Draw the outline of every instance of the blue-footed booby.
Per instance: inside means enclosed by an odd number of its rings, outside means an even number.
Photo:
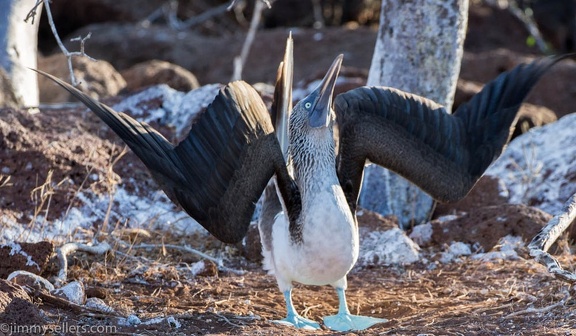
[[[343,57],[338,55],[318,87],[291,109],[292,70],[292,42],[289,38],[284,59],[279,69],[274,103],[270,114],[257,92],[248,83],[237,81],[225,85],[206,110],[196,117],[187,137],[175,146],[148,125],[109,108],[53,76],[43,73],[72,94],[96,114],[127,144],[149,169],[153,177],[171,200],[179,205],[213,235],[223,242],[236,243],[245,236],[258,199],[264,191],[264,202],[259,227],[263,247],[264,267],[274,274],[286,301],[287,317],[277,322],[301,328],[318,329],[320,324],[300,316],[292,305],[291,292],[293,282],[314,285],[331,285],[336,289],[339,299],[338,314],[323,318],[324,325],[337,331],[360,330],[387,320],[381,318],[350,315],[345,298],[346,277],[358,258],[359,244],[356,209],[365,164],[367,160],[392,170],[408,179],[440,202],[451,202],[464,198],[487,168],[501,153],[508,141],[521,103],[541,76],[562,57],[543,58],[528,64],[522,64],[494,79],[469,101],[450,115],[443,107],[428,99],[387,87],[362,87],[343,93],[331,100]],[[335,121],[339,131],[337,153],[333,131]]]

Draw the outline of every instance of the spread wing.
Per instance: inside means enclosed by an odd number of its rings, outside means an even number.
[[[566,56],[540,59],[529,64],[522,64],[491,81],[467,103],[462,105],[451,115],[441,106],[430,100],[394,89],[383,87],[364,87],[352,90],[337,96],[334,104],[340,135],[337,167],[339,178],[351,208],[355,208],[361,184],[364,165],[367,159],[393,171],[406,178],[440,202],[451,202],[464,198],[491,163],[500,155],[508,141],[521,103],[542,75],[555,63]]]
[[[243,238],[247,230],[258,199],[272,176],[276,173],[279,189],[283,197],[293,199],[292,185],[278,141],[274,133],[269,113],[257,92],[245,82],[237,81],[224,86],[212,103],[196,118],[188,136],[176,147],[148,125],[137,121],[123,113],[119,113],[89,97],[68,84],[48,74],[40,72],[71,93],[102,119],[133,151],[143,162],[164,192],[219,240],[230,243],[238,242]]]

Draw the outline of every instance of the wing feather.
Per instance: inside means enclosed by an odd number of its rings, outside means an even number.
[[[387,87],[363,87],[338,95],[335,100],[335,109],[340,135],[337,167],[340,181],[352,210],[355,208],[361,184],[364,164],[366,159],[392,170],[411,181],[439,201],[450,202],[463,198],[470,190],[488,167],[500,154],[509,140],[517,113],[522,102],[539,79],[553,64],[569,55],[537,60],[529,64],[520,65],[508,72],[502,74],[488,84],[466,104],[461,105],[452,116],[443,107],[428,99]]]
[[[269,113],[257,92],[249,85],[241,81],[234,82],[224,86],[211,104],[195,120],[187,137],[175,147],[159,133],[146,124],[135,120],[124,113],[119,113],[93,99],[66,83],[48,74],[40,72],[71,93],[102,119],[114,132],[120,136],[149,169],[153,177],[171,200],[178,204],[218,239],[230,243],[239,242],[246,233],[257,201],[271,177],[276,173],[282,194],[288,197],[293,192],[281,149],[274,133]]]

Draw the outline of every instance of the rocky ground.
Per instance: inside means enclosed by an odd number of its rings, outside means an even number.
[[[18,326],[42,326],[51,334],[235,335],[286,334],[339,334],[323,329],[312,333],[281,327],[271,322],[285,315],[284,303],[273,278],[261,271],[258,238],[253,229],[244,243],[234,246],[222,244],[203,232],[193,220],[171,205],[157,189],[143,165],[99,119],[78,104],[43,105],[38,113],[15,109],[0,110],[0,334],[35,334]],[[524,128],[551,124],[518,136],[467,198],[457,204],[439,205],[432,221],[403,234],[394,218],[382,217],[366,210],[360,211],[361,258],[349,277],[348,302],[353,313],[386,318],[390,321],[354,335],[576,335],[576,304],[572,287],[556,279],[529,257],[525,245],[576,190],[574,115],[576,63],[569,60],[558,64],[540,83],[529,98],[520,123]],[[243,35],[232,32],[230,18],[215,22],[227,33],[216,34],[213,25],[179,33],[165,26],[142,27],[125,18],[116,23],[95,24],[87,28],[74,27],[94,33],[86,51],[101,62],[75,61],[77,72],[87,91],[118,110],[126,110],[159,130],[175,142],[186,132],[187,116],[177,115],[178,110],[200,109],[216,86],[202,86],[230,80],[232,59],[243,43]],[[526,30],[506,12],[475,4],[472,9],[456,105],[478,91],[482,84],[518,63],[542,55],[534,47],[526,46]],[[340,91],[364,83],[376,35],[374,27],[294,29],[297,90],[301,91],[325,70],[337,53],[346,54]],[[277,28],[259,31],[245,70],[246,81],[272,83],[288,29]],[[99,240],[112,246],[104,256],[81,252],[70,254],[65,290],[52,290],[22,274],[11,281],[4,280],[13,270],[27,270],[54,282],[60,268],[53,252],[67,241],[90,243],[98,230]],[[304,316],[318,320],[337,311],[337,297],[331,288],[299,286],[294,291],[295,306]],[[573,271],[572,232],[552,247],[564,267]],[[66,68],[60,55],[41,57],[39,68],[66,78]],[[55,87],[41,81],[44,102],[62,102],[71,98]],[[150,85],[166,83],[176,90]],[[259,85],[268,100],[265,85]],[[137,22],[145,14],[134,14]]]

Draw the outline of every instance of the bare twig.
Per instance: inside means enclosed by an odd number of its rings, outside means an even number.
[[[43,210],[45,211],[42,224],[42,234],[44,229],[48,214],[52,197],[54,193],[54,186],[52,182],[53,170],[49,170],[45,181],[42,185],[38,186],[31,191],[30,196],[35,205],[33,217],[30,221],[30,228],[28,231],[28,235],[33,231],[37,221],[38,217]],[[26,237],[27,240],[29,236]],[[45,208],[46,201],[47,203]]]
[[[52,291],[56,288],[46,279],[36,274],[26,271],[22,270],[18,270],[9,274],[6,280],[11,281],[15,278],[20,277],[25,277],[29,279],[33,280],[32,286],[36,289],[41,288],[45,289],[48,291]],[[34,288],[30,288],[31,291]]]
[[[523,24],[533,38],[536,44],[541,51],[549,54],[550,50],[541,33],[533,17],[531,10],[524,10],[519,7],[516,0],[484,0],[488,5],[502,9],[506,9]]]
[[[520,311],[514,312],[504,317],[506,319],[512,318],[520,315],[531,314],[540,314],[548,312],[562,306],[566,304],[566,303],[570,298],[571,297],[569,293],[567,293],[567,295],[560,301],[551,305],[539,308],[530,307],[524,310]]]
[[[314,17],[314,28],[318,29],[320,28],[324,28],[325,24],[322,12],[322,5],[320,0],[312,0]]]
[[[10,175],[6,175],[0,174],[0,188],[12,186],[13,185],[10,181],[11,177]]]
[[[43,2],[43,0],[36,0],[36,4],[33,7],[29,12],[24,20],[24,22],[28,23],[28,20],[32,19],[31,20],[31,24],[34,25],[34,23],[37,13],[37,9]]]
[[[86,40],[90,38],[91,34],[89,33],[85,38],[79,37],[75,38],[70,41],[80,41],[80,47],[81,51],[77,52],[69,52],[63,43],[57,31],[53,18],[50,7],[50,0],[38,0],[33,8],[28,14],[25,20],[26,21],[31,17],[33,21],[36,14],[37,7],[42,3],[44,3],[45,9],[50,27],[60,49],[67,59],[70,74],[70,78],[72,85],[77,86],[78,82],[77,82],[73,71],[72,62],[72,56],[81,56],[86,57],[92,61],[96,61],[95,59],[87,55],[84,51],[84,45]]]
[[[108,191],[109,201],[105,216],[101,226],[97,230],[93,238],[97,238],[100,234],[105,229],[108,224],[112,210],[112,207],[114,203],[114,195],[116,187],[118,183],[118,176],[114,173],[113,168],[116,163],[128,152],[127,146],[124,146],[123,150],[120,152],[116,158],[111,157],[107,169],[106,178],[106,182],[109,190]]]
[[[178,1],[170,1],[170,8],[167,16],[169,24],[173,29],[180,30],[188,29],[192,27],[196,26],[214,17],[221,15],[225,13],[229,10],[229,5],[225,4],[212,8],[206,11],[199,15],[190,18],[184,21],[179,20],[176,15],[178,6]]]
[[[230,4],[228,5],[227,10],[232,10],[237,4],[238,0],[232,0]],[[268,0],[262,0],[260,1],[264,4],[266,4],[267,8],[271,8],[271,2]],[[257,2],[259,2],[258,0]]]
[[[240,55],[234,58],[234,70],[232,78],[232,81],[236,80],[240,80],[242,76],[243,67],[245,63],[247,58],[255,36],[257,28],[261,18],[261,14],[264,8],[264,3],[259,1],[255,2],[254,12],[251,21],[249,30]]]
[[[161,6],[145,18],[141,23],[146,26],[155,21],[163,17],[165,18],[171,28],[175,30],[185,30],[201,24],[215,17],[222,15],[228,11],[233,10],[240,2],[236,0],[232,0],[229,4],[224,4],[211,8],[200,14],[189,18],[183,21],[178,18],[177,15],[179,4],[179,0],[171,0]],[[271,2],[267,0],[260,0],[269,8],[271,8]]]
[[[576,283],[576,274],[563,269],[559,263],[552,255],[547,252],[550,247],[557,239],[570,225],[576,218],[576,193],[570,197],[570,198],[563,206],[561,213],[553,217],[547,224],[534,238],[528,246],[531,255],[538,262],[547,267],[548,271],[554,275],[558,279],[571,283]]]
[[[104,312],[98,309],[86,306],[76,304],[63,298],[58,297],[45,292],[40,291],[36,291],[32,294],[36,297],[42,299],[43,304],[47,304],[63,309],[72,311],[77,314],[88,316],[95,316],[104,317],[114,316],[119,317],[119,315],[112,311],[108,312]]]
[[[221,270],[241,275],[245,274],[245,272],[241,270],[237,270],[233,269],[223,266],[222,260],[220,260],[188,246],[183,246],[168,244],[140,244],[138,245],[133,245],[132,247],[133,249],[148,248],[159,248],[163,249],[167,248],[172,249],[183,251],[194,254],[203,258],[211,261],[215,263]]]
[[[242,325],[231,322],[228,318],[221,314],[217,313],[212,313],[215,315],[219,318],[223,320],[227,323],[235,327],[241,328],[244,326]]]
[[[107,252],[111,249],[110,245],[106,242],[101,242],[93,246],[88,245],[80,243],[69,243],[65,244],[56,250],[58,261],[60,265],[60,270],[54,282],[57,287],[59,287],[66,282],[67,276],[67,269],[68,265],[67,256],[72,253],[76,251],[82,251],[98,255],[101,255]]]

